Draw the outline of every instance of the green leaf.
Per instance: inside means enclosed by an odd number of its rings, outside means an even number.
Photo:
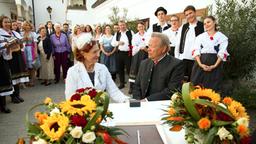
[[[65,143],[68,144],[73,144],[74,140],[74,139],[71,135]]]
[[[234,122],[222,121],[218,120],[214,120],[212,123],[212,125],[217,126],[223,126],[232,124]]]
[[[218,127],[214,127],[210,129],[206,138],[204,142],[204,144],[212,144],[213,142],[213,140],[218,130]]]
[[[101,107],[97,107],[96,112],[93,118],[89,121],[88,121],[87,125],[83,128],[83,131],[86,132],[86,131],[91,129],[91,127],[95,125],[96,121],[102,113],[103,112],[103,108]]]
[[[33,136],[39,135],[41,133],[41,129],[38,125],[34,125],[30,123],[27,123],[27,129],[28,135]]]
[[[192,89],[191,83],[184,83],[182,87],[182,95],[184,102],[184,104],[187,110],[195,120],[199,120],[200,118],[200,116],[197,111],[195,107],[195,105],[190,96],[190,92]]]
[[[95,144],[104,144],[104,141],[102,137],[100,136],[96,138]]]

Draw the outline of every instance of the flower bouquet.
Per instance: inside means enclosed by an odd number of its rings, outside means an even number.
[[[126,144],[122,141],[116,136],[126,133],[118,128],[112,127],[108,127],[101,125],[101,121],[112,117],[112,113],[108,111],[109,99],[108,95],[104,92],[96,90],[92,88],[83,88],[77,90],[76,93],[71,96],[70,100],[65,101],[58,103],[53,103],[50,98],[46,98],[43,104],[37,105],[31,108],[26,117],[28,134],[31,139],[31,143],[36,144],[46,144],[50,143],[55,144],[88,144],[86,143],[95,144],[112,144],[112,142],[116,142],[118,144]],[[35,112],[35,119],[38,121],[32,124],[29,120],[29,115],[35,108],[41,106],[45,106],[46,110],[42,112]]]
[[[249,131],[249,117],[246,112],[245,108],[238,102],[229,97],[221,99],[220,95],[212,90],[199,87],[194,87],[189,83],[183,84],[181,93],[176,93],[172,96],[170,105],[163,119],[165,124],[166,123],[171,126],[170,131],[180,131],[183,127],[185,130],[185,140],[190,144],[194,143],[203,144],[248,144],[250,140]]]

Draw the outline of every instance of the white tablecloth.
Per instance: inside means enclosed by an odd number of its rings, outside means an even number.
[[[141,107],[129,107],[129,103],[114,103],[109,105],[109,110],[113,112],[114,119],[110,122],[111,124],[109,125],[115,125],[119,126],[124,125],[150,125],[154,124],[157,128],[160,135],[164,143],[165,144],[184,144],[186,143],[184,137],[184,129],[179,132],[170,132],[169,130],[169,126],[161,124],[161,117],[162,119],[164,113],[163,109],[167,109],[170,102],[171,101],[154,101],[152,102],[143,102],[141,103]]]

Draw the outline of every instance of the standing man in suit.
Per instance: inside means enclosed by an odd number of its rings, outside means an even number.
[[[150,101],[164,100],[168,100],[173,93],[181,88],[183,76],[183,66],[181,61],[167,54],[170,48],[170,42],[167,36],[161,33],[153,32],[149,41],[149,45],[148,52],[149,59],[142,61],[139,70],[138,74],[136,78],[134,87],[133,92],[133,98],[138,99],[146,99]]]
[[[116,33],[113,38],[111,44],[114,47],[118,47],[116,58],[117,60],[117,68],[119,76],[120,82],[119,89],[121,89],[125,87],[125,68],[128,75],[129,75],[131,63],[132,53],[132,41],[133,33],[132,31],[127,29],[125,21],[122,20],[118,22],[119,28],[119,32]]]
[[[186,16],[187,22],[188,23],[184,24],[178,33],[177,43],[175,47],[175,53],[174,51],[175,58],[177,58],[183,61],[184,69],[184,75],[187,77],[183,79],[185,80],[183,81],[190,81],[191,74],[193,65],[194,65],[194,60],[192,56],[192,53],[195,40],[198,35],[204,32],[204,27],[203,23],[197,20],[196,17],[196,10],[194,6],[190,5],[184,9],[184,15]]]

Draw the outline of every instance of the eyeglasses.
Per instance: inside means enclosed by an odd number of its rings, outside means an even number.
[[[176,20],[169,20],[172,22],[178,21],[178,19],[174,19]]]

